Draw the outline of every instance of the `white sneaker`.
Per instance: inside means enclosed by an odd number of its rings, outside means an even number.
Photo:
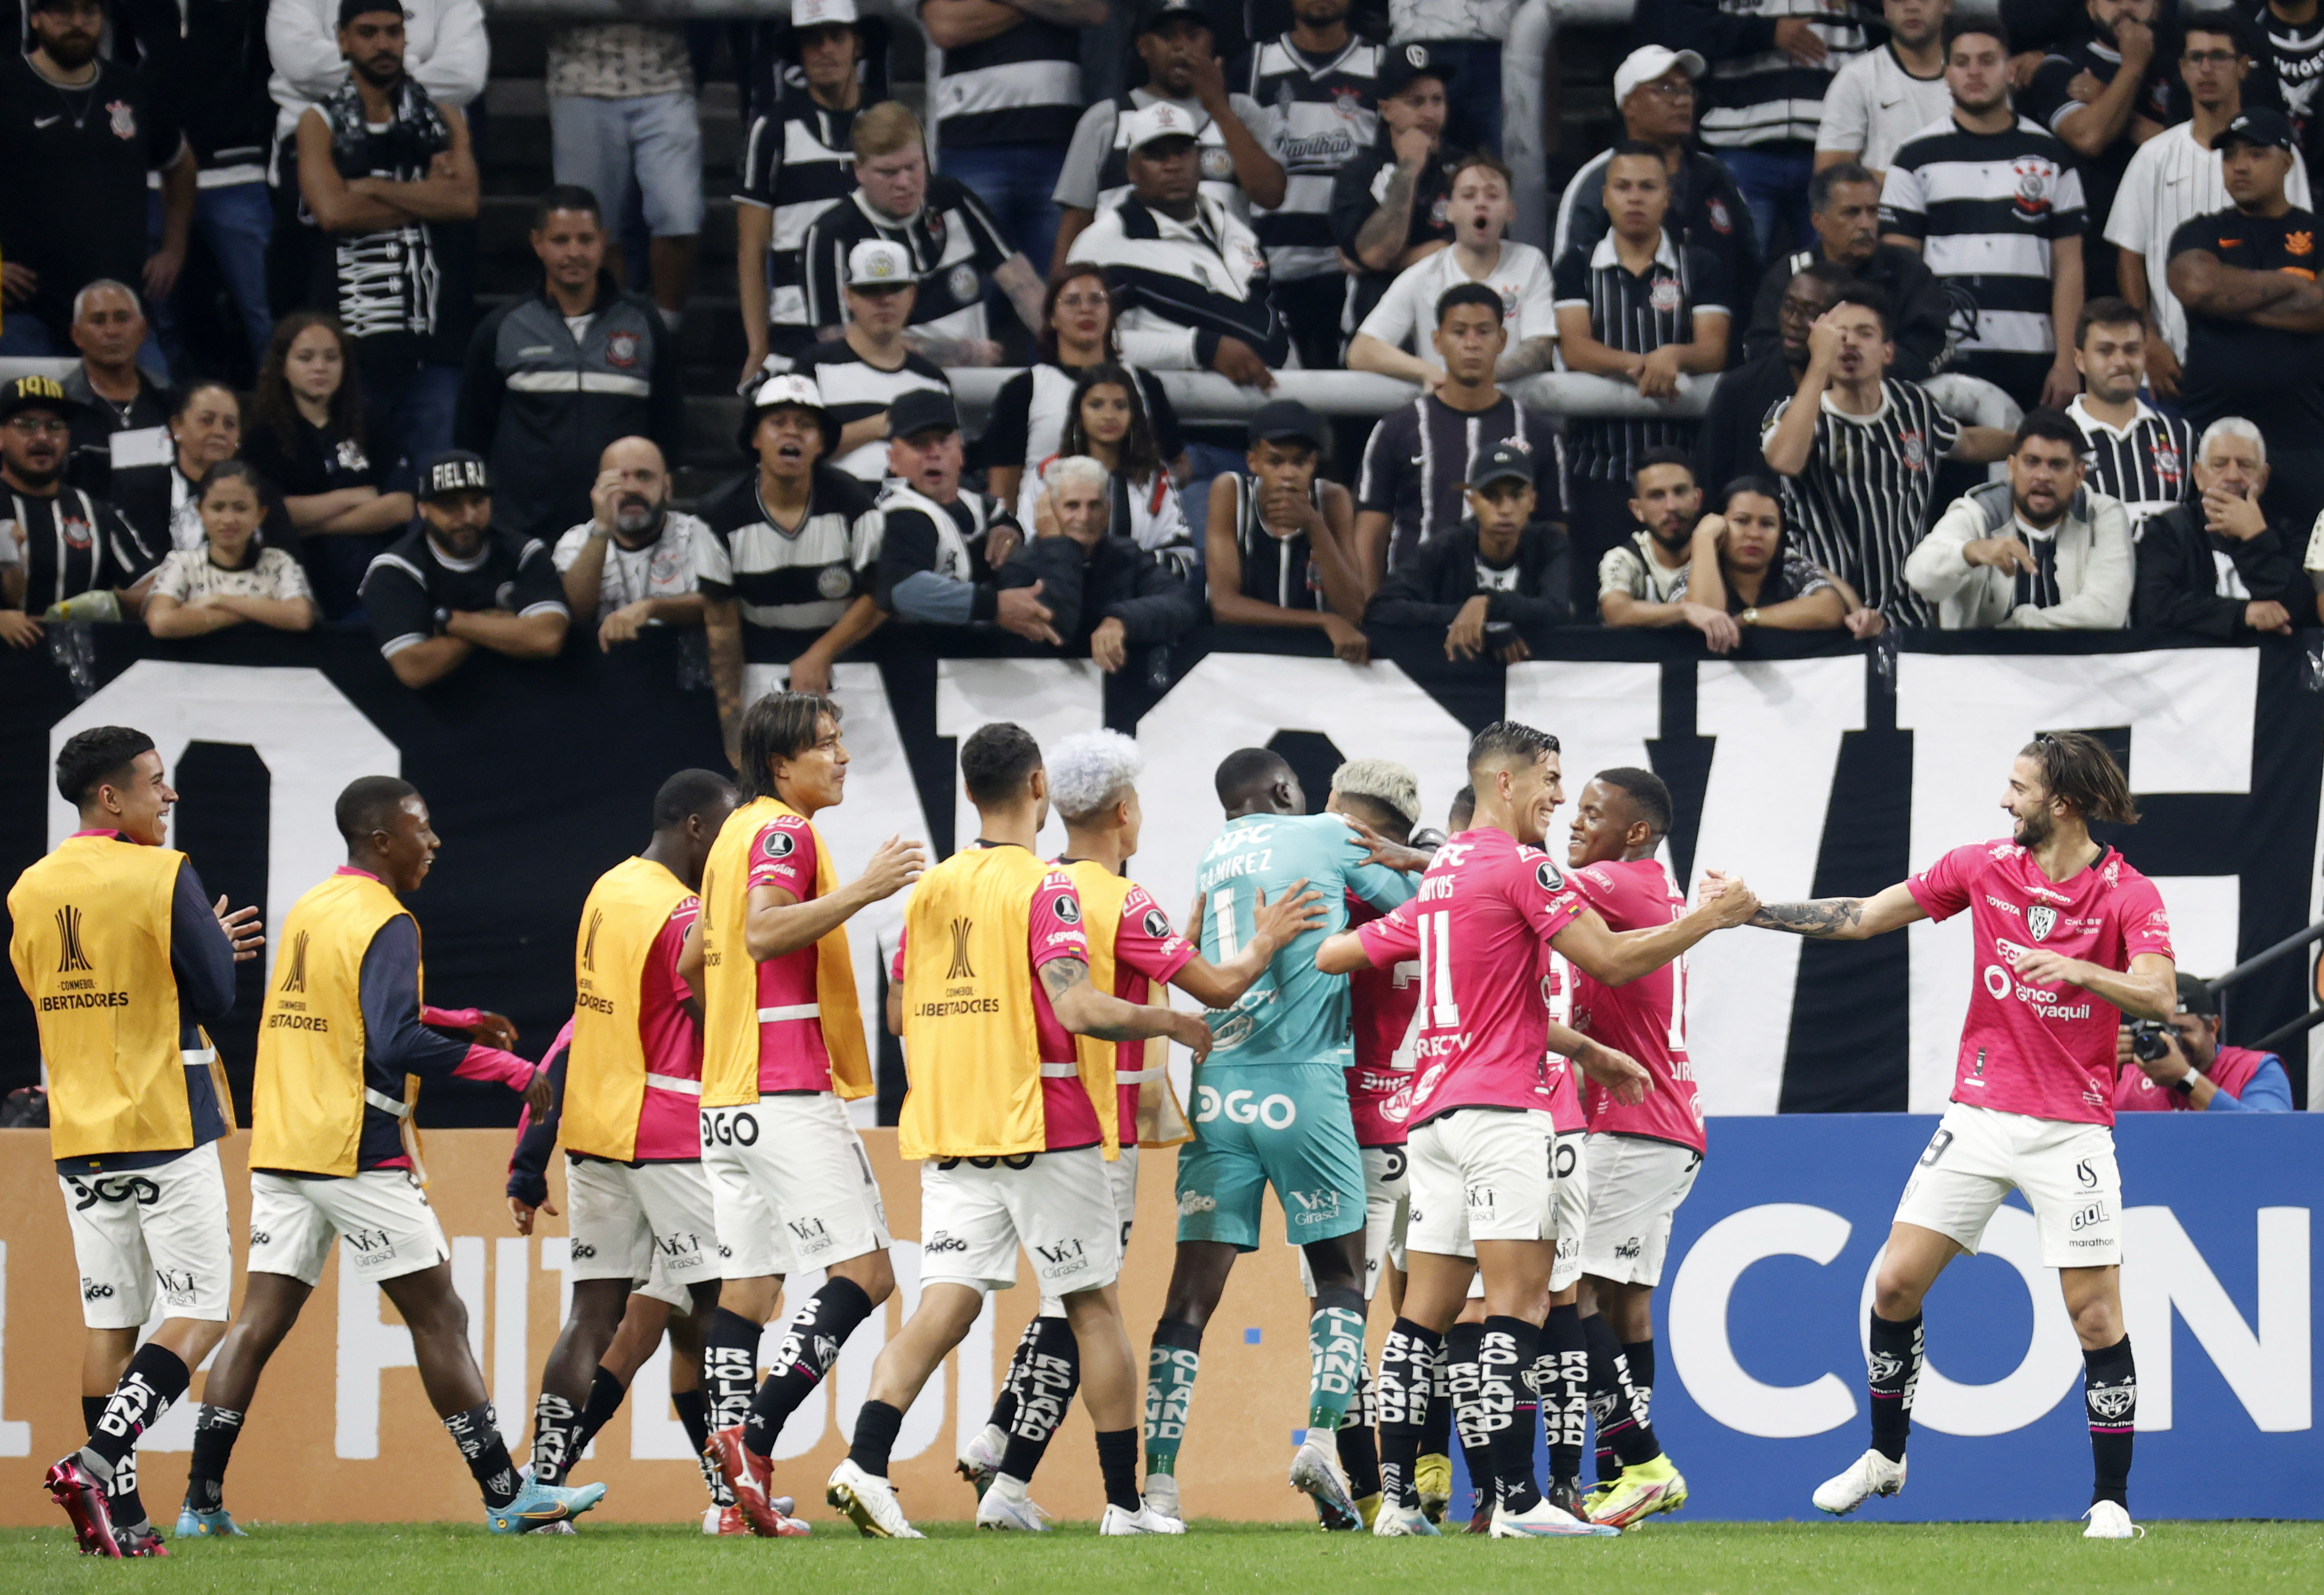
[[[1335,1435],[1312,1428],[1295,1455],[1288,1474],[1290,1486],[1313,1497],[1323,1513],[1360,1527],[1361,1518],[1336,1451]]]
[[[2124,1505],[2109,1500],[2102,1500],[2093,1504],[2084,1516],[2089,1520],[2082,1537],[2090,1539],[2124,1540],[2144,1537],[2146,1532],[2144,1527],[2134,1523]]]
[[[1146,1510],[1165,1517],[1183,1522],[1178,1486],[1174,1475],[1149,1473],[1147,1477],[1144,1489],[1144,1506]]]
[[[1006,1447],[1007,1434],[996,1425],[988,1424],[962,1448],[956,1459],[956,1471],[974,1488],[980,1498],[987,1492],[999,1471]]]
[[[1034,1532],[1047,1532],[1048,1515],[1027,1496],[1023,1486],[996,1481],[995,1487],[988,1489],[980,1500],[974,1517],[975,1527],[982,1529]]]
[[[864,1536],[906,1539],[924,1538],[903,1515],[890,1480],[868,1474],[850,1460],[844,1460],[828,1480],[825,1500],[854,1524]]]
[[[1495,1505],[1489,1532],[1490,1537],[1504,1538],[1566,1537],[1618,1537],[1622,1531],[1609,1525],[1602,1525],[1578,1518],[1549,1502],[1545,1497],[1524,1513],[1511,1513],[1505,1505]]]
[[[1383,1502],[1374,1520],[1371,1531],[1374,1535],[1384,1537],[1426,1536],[1434,1537],[1441,1535],[1438,1526],[1427,1517],[1421,1508],[1397,1506]]]
[[[1873,1496],[1893,1496],[1900,1493],[1906,1480],[1906,1464],[1903,1459],[1892,1461],[1877,1450],[1868,1450],[1846,1471],[1820,1485],[1812,1496],[1814,1507],[1835,1517],[1852,1512]]]
[[[1177,1517],[1161,1515],[1149,1504],[1144,1505],[1134,1514],[1112,1504],[1108,1504],[1097,1531],[1102,1536],[1142,1535],[1185,1535],[1186,1526]]]

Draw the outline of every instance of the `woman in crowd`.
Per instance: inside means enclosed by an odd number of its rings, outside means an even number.
[[[156,572],[144,606],[150,632],[160,639],[199,636],[246,622],[285,631],[307,631],[314,625],[317,611],[298,560],[280,548],[261,546],[260,532],[270,513],[263,479],[247,461],[226,460],[212,466],[194,489],[194,505],[204,539],[198,547],[171,551]]]
[[[110,496],[148,548],[154,550],[199,550],[203,541],[202,523],[195,507],[195,487],[216,465],[238,456],[243,434],[242,409],[237,394],[223,382],[198,381],[177,392],[168,426],[172,447],[168,460],[113,470],[110,478]]]
[[[1111,532],[1131,537],[1142,551],[1185,549],[1188,566],[1194,555],[1176,492],[1162,463],[1155,432],[1148,419],[1136,378],[1125,366],[1103,362],[1082,371],[1070,393],[1062,440],[1057,453],[1041,461],[1041,471],[1055,458],[1087,455],[1106,466],[1112,478]],[[1019,493],[1019,519],[1032,536],[1047,535],[1056,526],[1047,506],[1039,470],[1027,476]]]

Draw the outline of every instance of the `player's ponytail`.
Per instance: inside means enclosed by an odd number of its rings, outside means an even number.
[[[2041,733],[2021,751],[2021,756],[2034,760],[2041,769],[2045,788],[2052,797],[2067,801],[2085,823],[2096,821],[2129,825],[2137,823],[2139,816],[2124,772],[2102,742],[2084,732]]]

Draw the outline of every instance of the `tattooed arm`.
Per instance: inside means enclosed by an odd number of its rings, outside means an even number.
[[[1076,957],[1058,957],[1041,963],[1038,973],[1056,1019],[1070,1032],[1109,1042],[1138,1041],[1163,1036],[1189,1048],[1199,1063],[1212,1048],[1212,1032],[1200,1017],[1165,1007],[1134,1004],[1099,991],[1089,982],[1087,965]]]
[[[1748,923],[1755,927],[1821,939],[1863,940],[1929,917],[1904,884],[1898,883],[1868,899],[1839,898],[1762,905]]]

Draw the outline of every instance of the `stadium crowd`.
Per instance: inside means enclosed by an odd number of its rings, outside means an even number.
[[[1518,196],[1499,152],[1505,5],[1453,0],[921,0],[918,20],[944,61],[926,116],[890,95],[894,28],[852,0],[805,0],[763,24],[560,21],[547,44],[553,180],[532,210],[535,288],[487,307],[476,296],[479,110],[493,47],[478,0],[25,0],[23,55],[0,63],[0,355],[78,359],[0,388],[0,640],[29,648],[53,621],[128,621],[176,639],[231,628],[368,625],[400,680],[424,687],[482,649],[522,659],[627,643],[647,627],[700,628],[731,744],[746,657],[788,660],[804,689],[881,626],[984,631],[1120,669],[1204,622],[1315,629],[1357,662],[1383,634],[1428,638],[1452,659],[1523,659],[1552,626],[1690,627],[1722,654],[1751,631],[2159,629],[2227,640],[2314,624],[2324,578],[2324,317],[2308,180],[2324,29],[2313,0],[2214,9],[2162,0],[2006,0],[1998,15],[1935,0],[1666,0],[1642,7],[1612,84],[1620,135],[1564,183],[1547,253],[1508,237]],[[743,413],[733,479],[681,495],[687,437],[682,330],[706,215],[699,85],[723,47],[746,88],[748,132],[734,188]],[[1415,396],[1360,434],[1280,397],[1233,429],[1182,423],[1157,372],[1208,370],[1264,395],[1281,371],[1347,368],[1411,381]],[[1550,417],[1518,389],[1550,370],[1627,383],[1658,413]],[[971,438],[947,373],[1020,364]],[[206,372],[196,325],[230,312],[255,380]],[[1130,37],[1116,93],[1084,80],[1085,33]],[[1706,415],[1676,402],[1689,377],[1719,379]]]

